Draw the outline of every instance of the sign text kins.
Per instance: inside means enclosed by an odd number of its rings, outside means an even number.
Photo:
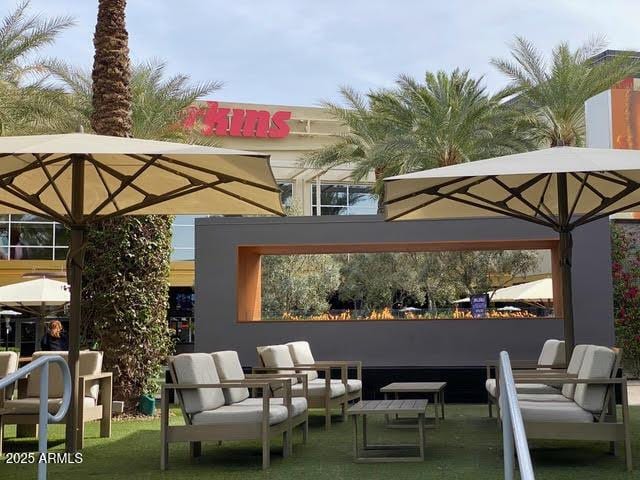
[[[289,134],[290,128],[286,121],[290,119],[292,114],[288,111],[278,111],[271,115],[268,111],[237,108],[220,107],[217,101],[207,101],[207,107],[189,107],[183,126],[188,129],[194,127],[197,121],[202,123],[202,134],[207,135],[242,137],[275,138],[284,138]]]

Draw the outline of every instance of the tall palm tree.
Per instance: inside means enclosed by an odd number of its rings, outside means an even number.
[[[215,144],[215,139],[202,135],[195,129],[187,130],[179,127],[185,115],[187,108],[221,87],[220,82],[206,82],[191,84],[189,76],[182,74],[168,76],[166,62],[155,59],[132,66],[130,78],[132,122],[131,132],[133,137],[169,141],[204,144]],[[58,131],[71,131],[80,125],[87,129],[91,128],[90,121],[93,110],[92,99],[92,81],[90,73],[61,61],[49,60],[44,65],[53,78],[63,85],[65,91],[70,95],[65,96],[66,113],[57,126]]]
[[[451,165],[524,150],[527,146],[513,122],[512,112],[503,105],[503,99],[512,92],[504,90],[492,95],[487,93],[482,77],[473,79],[467,71],[456,69],[450,73],[442,71],[435,73],[427,72],[423,84],[407,76],[402,76],[397,80],[397,89],[384,91],[373,96],[377,107],[385,118],[391,133],[386,140],[386,149],[394,152],[397,160],[393,173],[405,173],[418,170]]]
[[[61,114],[59,99],[62,93],[59,89],[49,86],[44,76],[45,72],[41,61],[33,57],[37,51],[53,42],[60,33],[74,24],[72,17],[62,16],[48,19],[28,13],[30,2],[26,0],[20,3],[0,21],[0,135],[36,133],[48,130],[51,125],[51,119],[56,118]]]
[[[584,104],[587,99],[609,88],[624,78],[638,73],[638,64],[624,54],[602,62],[593,62],[592,57],[606,47],[606,43],[601,39],[593,39],[573,50],[566,41],[553,48],[549,61],[530,41],[516,35],[511,51],[511,59],[492,59],[491,63],[511,80],[511,87],[516,96],[511,105],[520,115],[520,122],[527,132],[529,138],[539,146],[582,146],[585,140],[585,119]]]
[[[338,164],[351,163],[355,166],[353,177],[356,182],[374,171],[376,179],[375,191],[379,196],[379,210],[384,203],[382,181],[387,176],[484,158],[494,155],[510,153],[526,149],[527,145],[522,139],[512,121],[512,112],[504,107],[502,100],[511,92],[505,91],[490,96],[482,85],[482,79],[471,78],[468,71],[456,70],[449,72],[426,73],[423,84],[407,76],[400,76],[395,88],[369,92],[365,97],[347,89],[340,90],[347,106],[342,107],[326,102],[325,106],[342,124],[346,130],[338,143],[318,150],[303,160],[306,166],[322,169]]]
[[[321,104],[335,118],[340,122],[344,129],[338,142],[315,151],[306,156],[301,163],[305,166],[323,171],[345,163],[350,163],[353,167],[351,178],[356,182],[364,180],[373,172],[376,179],[374,191],[381,200],[383,187],[382,180],[386,176],[384,171],[388,164],[388,153],[382,148],[388,132],[381,116],[376,114],[370,95],[362,95],[348,87],[341,87],[340,92],[345,106],[326,101]],[[383,206],[380,200],[379,207]]]

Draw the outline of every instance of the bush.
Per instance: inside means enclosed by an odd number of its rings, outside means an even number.
[[[619,225],[612,224],[612,269],[614,300],[614,314],[617,346],[623,349],[623,365],[627,374],[634,377],[640,377],[640,296],[639,292],[640,278],[640,250],[632,235]]]
[[[153,379],[162,373],[165,357],[171,353],[173,345],[169,331],[167,320],[172,216],[127,217],[111,220],[89,230],[85,261],[83,299],[83,325],[86,338],[95,339],[98,348],[104,351],[104,368],[114,374],[114,398],[125,401],[125,407],[129,412],[135,409],[142,394],[151,393],[156,389]]]

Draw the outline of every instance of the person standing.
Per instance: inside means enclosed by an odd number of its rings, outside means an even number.
[[[49,325],[48,330],[41,340],[41,350],[48,351],[68,351],[68,337],[60,321],[58,320],[52,320]]]

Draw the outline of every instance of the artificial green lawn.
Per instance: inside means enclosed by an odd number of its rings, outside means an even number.
[[[190,463],[186,444],[171,444],[169,471],[159,471],[160,434],[159,420],[133,421],[114,421],[111,439],[98,438],[98,422],[88,424],[83,463],[79,465],[49,465],[49,479],[191,479],[326,479],[332,480],[349,479],[470,479],[477,480],[502,478],[502,456],[498,447],[500,439],[495,420],[487,418],[486,405],[448,405],[447,418],[437,429],[427,431],[426,461],[422,463],[392,464],[356,464],[352,463],[351,423],[335,422],[331,430],[325,433],[320,412],[312,413],[309,443],[301,446],[301,433],[294,434],[296,442],[293,456],[283,461],[281,455],[281,441],[277,439],[272,447],[272,467],[264,473],[261,469],[261,450],[258,442],[229,442],[220,447],[213,444],[203,444],[203,456]],[[532,456],[537,479],[619,479],[640,478],[640,471],[629,474],[625,472],[623,457],[608,455],[608,444],[587,442],[534,441],[532,445]],[[416,431],[384,429],[381,418],[372,417],[370,421],[370,437],[377,442],[383,436],[386,441],[414,442]],[[3,460],[0,466],[0,480],[35,478],[36,465],[6,465]],[[4,446],[7,451],[29,451],[38,449],[33,439],[15,440],[15,427],[8,427]],[[640,406],[631,411],[635,460],[640,463]],[[50,428],[50,450],[63,451],[63,426],[55,425]],[[182,421],[175,410],[171,421],[177,423]]]

